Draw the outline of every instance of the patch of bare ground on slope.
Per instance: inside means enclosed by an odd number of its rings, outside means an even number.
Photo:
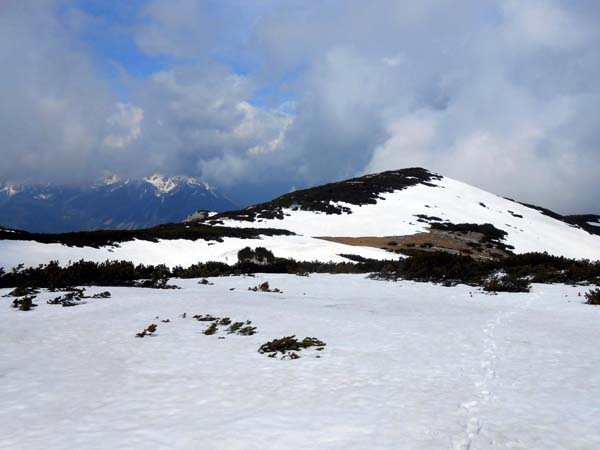
[[[373,236],[359,237],[338,237],[326,236],[317,238],[347,245],[373,247],[396,253],[404,253],[408,254],[412,251],[417,250],[429,252],[443,251],[458,255],[467,255],[479,259],[489,259],[508,256],[510,253],[494,242],[485,242],[485,234],[476,232],[460,232],[433,229],[426,232],[403,236],[389,236],[377,237]]]

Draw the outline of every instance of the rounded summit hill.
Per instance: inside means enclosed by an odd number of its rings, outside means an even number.
[[[403,242],[413,247],[433,250],[446,249],[460,252],[468,246],[473,253],[479,254],[478,243],[485,247],[494,243],[489,256],[499,255],[503,252],[525,253],[530,252],[541,252],[578,259],[600,260],[600,227],[595,224],[598,215],[564,216],[547,209],[506,199],[456,180],[433,173],[423,168],[409,168],[368,175],[286,194],[271,201],[240,210],[208,215],[202,223],[230,227],[263,227],[285,229],[300,235],[323,238],[345,244],[374,246],[391,250],[387,242],[396,242],[396,249],[403,247]],[[452,246],[438,246],[436,241],[452,239],[463,236],[465,242]],[[347,238],[362,238],[352,243]],[[364,240],[376,237],[380,242]]]

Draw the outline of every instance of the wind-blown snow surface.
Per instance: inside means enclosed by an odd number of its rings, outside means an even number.
[[[12,268],[22,263],[27,267],[45,264],[52,260],[58,260],[61,266],[82,259],[89,261],[124,260],[139,264],[165,264],[170,267],[179,265],[185,267],[201,262],[216,261],[232,264],[238,263],[237,252],[247,246],[254,248],[261,246],[268,248],[278,257],[291,258],[301,261],[312,261],[339,262],[350,261],[339,254],[351,254],[380,260],[399,259],[398,255],[375,248],[350,246],[302,236],[261,236],[261,239],[224,238],[222,242],[198,240],[162,240],[155,242],[140,240],[125,242],[112,246],[98,248],[88,247],[70,247],[59,244],[44,244],[32,241],[0,241],[0,267]]]
[[[377,204],[360,206],[344,203],[339,204],[351,209],[353,214],[329,215],[299,210],[286,209],[284,219],[264,219],[254,222],[224,220],[224,226],[245,227],[267,227],[282,228],[307,236],[359,237],[364,236],[397,236],[410,235],[428,230],[428,224],[417,221],[419,214],[434,216],[453,223],[472,223],[479,224],[490,223],[508,233],[505,242],[514,246],[516,254],[537,251],[578,259],[600,259],[600,237],[589,233],[582,229],[544,215],[539,211],[447,177],[429,182],[436,187],[420,184],[409,187],[404,190],[381,194]]]
[[[110,287],[113,297],[70,308],[45,304],[45,300],[57,294],[40,294],[37,309],[27,312],[12,310],[7,299],[0,299],[0,448],[5,449],[288,449],[305,448],[336,449],[600,449],[600,307],[586,306],[577,294],[588,289],[556,285],[535,285],[531,294],[505,294],[489,296],[465,286],[449,288],[409,282],[393,283],[368,280],[358,275],[314,275],[309,278],[280,275],[212,279],[214,286],[199,286],[195,280],[171,280],[184,289],[173,291]],[[324,352],[302,352],[300,360],[277,360],[257,353],[258,346],[271,339],[292,334],[317,337],[327,342]],[[252,320],[259,333],[253,336],[205,336],[201,332],[207,325],[190,318],[194,313]],[[246,288],[266,280],[285,294],[253,293]],[[136,339],[133,335],[154,321],[159,329],[155,337]]]

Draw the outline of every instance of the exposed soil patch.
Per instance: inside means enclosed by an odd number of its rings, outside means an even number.
[[[496,242],[486,242],[486,237],[483,233],[468,231],[456,231],[432,229],[428,232],[418,233],[413,235],[403,236],[367,237],[318,237],[321,239],[346,245],[374,247],[397,253],[410,253],[415,250],[430,252],[442,251],[458,255],[467,255],[479,259],[489,259],[507,256],[510,254],[502,245]]]

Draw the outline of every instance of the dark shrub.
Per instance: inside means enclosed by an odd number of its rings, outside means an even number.
[[[493,278],[484,283],[483,286],[484,291],[489,292],[503,292],[522,293],[526,293],[530,292],[531,287],[528,281],[520,278],[506,276],[501,278]]]
[[[270,353],[277,352],[284,353],[290,351],[299,351],[311,347],[322,347],[326,346],[326,343],[314,337],[305,337],[302,341],[298,341],[294,335],[292,335],[270,341],[262,345],[258,350],[259,353]]]
[[[282,293],[282,291],[277,288],[271,290],[268,282],[265,282],[257,286],[251,287],[248,288],[249,291],[258,292]]]
[[[6,296],[10,296],[19,297],[26,296],[35,295],[39,293],[38,289],[37,289],[30,287],[17,287]]]
[[[271,251],[263,247],[258,247],[253,250],[249,247],[246,247],[238,252],[238,261],[241,263],[250,263],[255,264],[261,266],[272,264],[275,262],[275,257]]]
[[[258,328],[251,326],[246,326],[241,328],[240,328],[238,332],[237,333],[238,335],[249,336],[256,334],[257,331],[255,330]]]
[[[205,315],[195,315],[192,317],[199,321],[207,321],[205,322],[212,321],[217,321],[220,319],[217,317],[215,317],[209,314]]]
[[[586,302],[584,303],[591,305],[600,305],[600,289],[594,289],[596,290],[591,290],[585,294]]]
[[[37,304],[33,303],[33,299],[35,299],[35,296],[25,296],[14,300],[12,304],[12,307],[20,310],[21,311],[29,311],[34,308],[38,306]]]
[[[213,335],[218,331],[217,322],[213,322],[210,326],[203,331],[203,334],[208,335]]]
[[[160,289],[180,289],[177,286],[168,284],[168,278],[164,278],[162,279],[156,279],[140,280],[132,282],[132,286],[141,288]]]
[[[142,338],[146,336],[152,335],[157,329],[157,325],[155,324],[150,324],[147,328],[143,330],[143,331],[136,334],[136,337]]]
[[[227,331],[229,335],[230,334],[237,333],[244,325],[244,323],[242,322],[234,322],[228,329]]]

